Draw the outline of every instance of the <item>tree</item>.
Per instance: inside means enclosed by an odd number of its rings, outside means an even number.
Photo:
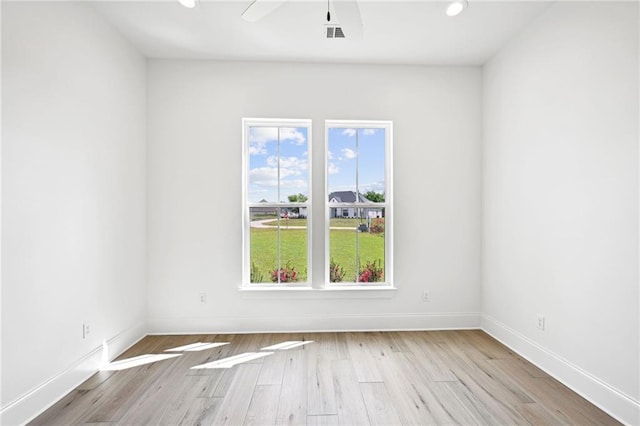
[[[288,197],[288,201],[294,203],[294,202],[298,202],[302,203],[307,201],[308,199],[309,198],[305,195],[301,193],[297,194],[289,195]]]
[[[308,200],[307,196],[301,193],[298,194],[288,195],[288,201],[293,203],[296,202],[304,203]],[[300,210],[297,206],[296,208],[292,208],[291,211],[295,213],[300,213]]]
[[[385,200],[385,196],[384,192],[380,193],[378,193],[374,191],[369,191],[364,194],[364,197],[370,201],[375,202],[384,202]]]

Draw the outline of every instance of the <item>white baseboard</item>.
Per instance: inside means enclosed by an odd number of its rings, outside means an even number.
[[[481,329],[564,384],[583,397],[622,423],[629,425],[640,425],[640,401],[636,400],[565,359],[488,315],[482,313],[481,322]]]
[[[317,315],[266,317],[200,317],[178,318],[154,318],[148,320],[149,334],[187,334],[232,333],[305,332],[345,331],[380,331],[413,330],[460,329],[477,329],[480,325],[480,313],[474,312],[467,313],[426,313],[335,315]]]
[[[32,420],[99,370],[103,359],[103,345],[97,347],[76,361],[67,369],[59,373],[0,409],[0,422],[3,426],[22,425]],[[123,331],[107,341],[110,355],[110,361],[136,343],[146,335],[146,327],[143,322]]]

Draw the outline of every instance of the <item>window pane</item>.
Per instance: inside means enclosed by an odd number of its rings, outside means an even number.
[[[384,282],[385,246],[384,208],[350,208],[351,218],[344,218],[340,216],[340,208],[330,208],[330,230],[329,234],[330,242],[330,282]]]
[[[278,127],[251,127],[249,131],[249,176],[248,200],[250,203],[265,202],[278,202],[278,170],[277,166],[278,144]]]
[[[270,271],[275,270],[278,264],[278,214],[277,209],[271,208],[255,207],[250,209],[251,222],[250,233],[250,283],[271,283]]]
[[[356,129],[330,128],[328,131],[328,147],[327,158],[328,194],[345,191],[356,192],[356,158],[357,154],[356,141]],[[338,201],[341,202],[350,202],[348,201]]]
[[[338,283],[341,282],[355,282],[357,267],[356,262],[357,235],[354,219],[343,219],[339,217],[330,219],[330,231],[329,235],[330,241],[330,282]]]
[[[385,212],[385,208],[369,208],[363,209],[364,213],[366,227],[361,227],[361,232],[358,233],[359,271],[358,282],[385,282],[385,221],[384,216]]]
[[[307,132],[307,128],[280,128],[280,202],[304,202],[309,196],[308,167],[308,155]],[[278,165],[274,157],[272,163]]]
[[[288,283],[303,282],[307,280],[307,238],[306,219],[293,218],[281,219],[280,230],[280,243],[281,261],[280,278],[281,282]]]
[[[358,180],[360,192],[373,202],[384,202],[385,182],[385,129],[358,129]]]
[[[308,160],[307,153],[308,149],[307,128],[250,127],[249,132],[249,179],[248,202],[253,203],[264,201],[269,202],[288,202],[288,196],[292,195],[301,194],[308,198],[309,193],[308,176]]]
[[[307,220],[289,212],[296,208],[276,208],[254,207],[250,209],[251,215],[250,246],[250,283],[285,283],[304,282],[307,278]]]

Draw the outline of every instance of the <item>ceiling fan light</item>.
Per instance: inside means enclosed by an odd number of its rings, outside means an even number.
[[[466,0],[455,0],[448,5],[446,12],[447,16],[454,17],[452,16],[456,16],[459,14],[466,8],[468,4]]]
[[[179,0],[180,4],[187,8],[194,8],[197,4],[198,0]]]

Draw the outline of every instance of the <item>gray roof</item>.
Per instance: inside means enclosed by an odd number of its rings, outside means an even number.
[[[356,201],[356,191],[337,191],[329,194],[329,201],[335,198],[335,202],[342,203],[354,203],[358,201]],[[358,202],[362,203],[373,203],[362,195],[363,194],[358,194],[359,196],[359,200]]]

